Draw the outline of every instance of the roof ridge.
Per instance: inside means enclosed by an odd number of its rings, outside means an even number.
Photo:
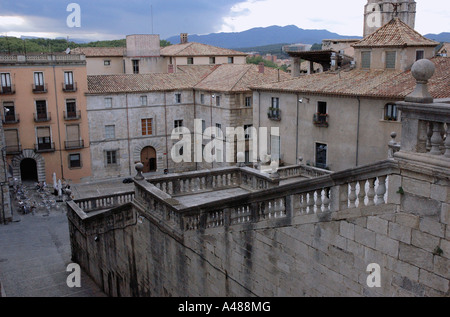
[[[252,66],[253,65],[244,65],[249,67],[247,67],[247,68],[235,83],[232,87],[231,90],[232,92],[234,89],[244,76],[251,70]]]

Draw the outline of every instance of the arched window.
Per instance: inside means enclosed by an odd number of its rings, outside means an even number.
[[[384,120],[389,121],[398,121],[398,114],[397,105],[392,103],[388,103],[387,105],[386,103],[384,114]]]

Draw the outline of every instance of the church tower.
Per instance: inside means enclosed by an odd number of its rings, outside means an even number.
[[[371,34],[397,16],[405,23],[414,29],[415,27],[416,5],[416,1],[412,0],[369,0],[365,7],[364,18],[364,37],[365,37]]]

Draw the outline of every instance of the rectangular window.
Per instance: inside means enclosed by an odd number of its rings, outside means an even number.
[[[6,146],[6,152],[9,153],[13,153],[20,152],[20,147],[19,143],[18,130],[14,129],[15,130],[6,130],[4,131]]]
[[[228,57],[228,64],[233,64],[234,62],[234,57]]]
[[[395,69],[396,65],[396,57],[397,55],[395,51],[390,51],[392,52],[386,52],[386,69]]]
[[[104,100],[105,104],[105,108],[112,108],[112,98],[105,98]]]
[[[279,109],[279,98],[275,97],[272,97],[272,108]]]
[[[104,60],[104,66],[110,66],[111,65],[111,61],[109,60]]]
[[[133,74],[139,74],[139,60],[132,60]]]
[[[210,57],[209,60],[209,64],[213,65],[216,64],[216,60],[215,57]]]
[[[371,52],[367,52],[369,51],[365,52],[362,52],[361,55],[361,67],[364,69],[370,69],[371,65]]]
[[[221,106],[221,96],[216,95],[218,96],[215,97],[216,101],[216,106],[219,107]]]
[[[216,123],[216,127],[215,136],[216,138],[223,139],[223,135],[222,126],[220,123]]]
[[[200,102],[201,104],[205,104],[205,95],[203,94],[201,94],[200,98]]]
[[[175,120],[174,123],[174,128],[178,128],[183,127],[183,120]]]
[[[105,127],[105,139],[115,139],[115,125],[108,125],[106,126]]]
[[[328,114],[327,113],[327,103],[325,102],[319,101],[318,103],[317,112],[322,115]]]
[[[424,59],[424,52],[423,50],[419,50],[417,51],[416,52],[416,61],[423,59]]]
[[[396,121],[398,120],[398,116],[397,105],[395,104],[387,104],[385,107],[385,114],[384,119],[387,121]]]
[[[66,101],[66,118],[69,119],[74,119],[78,118],[77,112],[76,101],[75,99],[69,99],[67,100]]]
[[[48,127],[39,127],[36,129],[37,137],[37,143],[38,141],[37,148],[39,150],[48,150],[52,149],[51,137],[50,128]]]
[[[247,125],[244,125],[245,139],[251,139],[252,137],[252,129],[253,125],[251,124]]]
[[[39,92],[44,92],[45,90],[44,80],[44,76],[43,72],[35,72],[34,75],[34,85],[33,90]]]
[[[109,165],[116,165],[117,163],[117,151],[106,151],[106,164]]]
[[[75,89],[74,80],[74,76],[72,71],[67,71],[65,72],[64,73],[64,90],[69,91],[74,91]]]
[[[66,128],[67,140],[65,143],[65,148],[68,149],[82,148],[83,147],[83,143],[80,138],[80,129],[79,125],[68,125]]]
[[[194,63],[194,58],[192,57],[188,57],[187,60],[187,64],[189,65],[193,65]]]
[[[12,88],[11,79],[10,73],[2,73],[0,74],[1,82],[1,92],[4,93],[10,93],[12,92]]]
[[[40,100],[36,101],[36,118],[38,121],[41,120],[46,120],[48,119],[47,108],[47,102],[44,100]]]
[[[178,94],[175,94],[175,103],[180,104],[182,100],[181,98],[181,94],[180,93],[176,93]]]
[[[77,153],[79,154],[70,154],[69,157],[69,168],[80,168],[81,166],[81,154]]]
[[[245,100],[245,106],[247,107],[251,107],[252,105],[252,97],[246,97]]]
[[[15,108],[14,102],[5,102],[3,103],[4,117],[4,122],[7,123],[17,122],[18,121],[16,117]]]
[[[148,101],[147,96],[140,96],[140,105],[142,106],[146,106],[148,105]]]
[[[327,146],[326,144],[316,143],[316,167],[321,168],[326,168],[327,166]]]
[[[202,132],[203,134],[206,129],[206,121],[204,120],[202,120]]]
[[[148,119],[143,119],[141,120],[142,132],[142,136],[145,136],[152,135],[152,119],[150,118]]]

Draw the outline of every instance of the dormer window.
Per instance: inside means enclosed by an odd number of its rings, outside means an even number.
[[[396,67],[396,55],[397,57],[396,51],[390,51],[386,52],[386,69],[395,69]]]
[[[361,67],[364,69],[370,69],[371,65],[371,52],[369,51],[364,51],[366,52],[361,52]]]
[[[416,61],[423,59],[424,59],[424,51],[422,50],[417,50],[416,53]]]

